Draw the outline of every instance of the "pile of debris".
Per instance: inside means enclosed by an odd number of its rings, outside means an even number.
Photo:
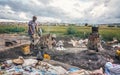
[[[44,61],[39,61],[35,59],[24,59],[23,57],[19,57],[19,58],[11,60],[7,60],[1,63],[0,66],[0,75],[94,75],[92,74],[98,73],[102,74],[102,70],[99,70],[99,72],[97,71],[88,71],[83,69],[75,68],[77,67],[72,67],[68,69],[66,69],[60,66],[56,65],[57,66],[53,65],[52,65]]]
[[[63,52],[58,52],[58,51],[54,53],[54,52],[49,53],[52,57],[52,59],[58,61],[66,63],[72,65],[85,69],[90,70],[95,70],[100,68],[101,67],[105,68],[104,67],[105,63],[106,63],[108,58],[111,57],[114,59],[115,63],[120,63],[119,60],[118,61],[115,57],[115,51],[113,50],[106,50],[102,52],[98,52],[90,50],[84,50],[86,51],[82,51],[78,53],[63,53],[65,52],[61,53]]]
[[[60,74],[67,75],[67,70],[66,70],[60,66],[54,66],[45,62],[39,61],[38,61],[35,59],[24,59],[21,57],[17,58],[19,59],[9,60],[8,60],[2,63],[0,67],[1,70],[0,71],[1,74],[0,75],[59,75]]]

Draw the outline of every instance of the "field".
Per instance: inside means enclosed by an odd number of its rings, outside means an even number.
[[[113,39],[113,37],[117,38],[120,42],[120,28],[112,27],[99,27],[99,34],[101,35],[102,39],[109,41]],[[45,32],[49,32],[58,34],[59,35],[68,35],[67,32],[67,31],[70,26],[42,26],[42,28],[43,28]],[[87,37],[88,34],[91,33],[91,27],[79,26],[73,26],[72,28],[76,31],[75,34],[71,34],[76,36],[78,37],[82,37],[81,38]]]
[[[43,29],[44,33],[49,33],[56,34],[58,36],[62,36],[60,35],[65,36],[74,36],[82,38],[84,38],[88,37],[89,33],[91,33],[91,27],[83,26],[38,26],[41,27]],[[113,39],[113,37],[117,38],[120,42],[120,28],[114,27],[99,27],[99,33],[101,36],[103,40],[109,41]],[[28,29],[27,25],[23,25],[25,26],[21,25],[17,26],[19,25],[0,25],[0,33],[16,33],[23,34],[27,35],[27,27]]]

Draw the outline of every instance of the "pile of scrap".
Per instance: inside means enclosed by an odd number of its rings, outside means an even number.
[[[85,40],[81,39],[79,40],[71,39],[69,43],[68,41],[68,44],[72,44],[73,47],[86,47],[88,42],[88,39],[83,39]]]
[[[17,40],[11,39],[13,40],[9,39],[5,39],[5,45],[6,47],[16,45],[17,44]]]
[[[119,42],[116,38],[113,38],[113,41],[111,41],[107,42],[107,45],[111,45],[116,44]]]
[[[45,61],[39,61],[35,59],[31,58],[32,59],[28,58],[30,59],[25,59],[22,57],[18,57],[20,58],[9,60],[7,60],[3,62],[1,62],[0,69],[1,69],[0,71],[0,75],[90,75],[99,74],[103,75],[103,70],[101,69],[96,70],[92,71],[90,71],[83,69],[78,68],[73,66],[68,66],[67,64],[67,66],[63,64],[62,67],[58,62],[52,61],[51,60],[52,64],[48,63],[50,62],[49,60]],[[55,65],[56,64],[58,65]]]
[[[59,50],[66,50],[64,47],[64,41],[63,40],[59,40],[56,44],[56,48],[54,49]]]
[[[96,50],[98,52],[100,50],[104,50],[102,47],[101,42],[98,31],[98,27],[92,27],[92,34],[91,32],[88,38],[88,42],[87,46],[89,50]]]
[[[44,48],[48,48],[49,49],[53,48],[53,47],[56,43],[55,39],[56,37],[56,36],[51,34],[48,34],[44,35],[40,36],[40,37],[36,44],[34,45],[39,49]]]
[[[17,58],[19,59],[10,60],[4,61],[6,62],[1,63],[0,70],[1,68],[0,72],[1,74],[0,75],[67,75],[67,69],[66,71],[63,67],[59,66],[54,66],[46,62],[35,60],[37,59],[31,59]]]
[[[77,53],[66,53],[62,52],[64,53],[56,51],[54,52],[49,52],[50,56],[51,54],[52,59],[58,61],[70,64],[71,65],[77,66],[81,68],[83,68],[89,70],[95,70],[101,68],[99,67],[104,67],[105,63],[107,62],[107,58],[110,57],[112,57],[115,61],[116,63],[120,63],[119,62],[115,57],[116,52],[113,50],[107,50],[99,52],[98,52],[91,50],[84,50],[86,51],[81,51]]]

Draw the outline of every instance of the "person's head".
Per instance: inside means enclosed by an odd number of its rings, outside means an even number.
[[[34,22],[38,19],[37,18],[36,16],[33,16],[33,20]]]

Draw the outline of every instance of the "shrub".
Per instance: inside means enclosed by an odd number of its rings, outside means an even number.
[[[77,31],[74,27],[70,26],[71,27],[68,27],[67,31],[67,35],[73,35],[77,33]]]
[[[43,33],[46,32],[45,29],[41,28]]]
[[[77,32],[74,36],[82,38],[86,39],[84,38],[88,38],[88,37],[90,33],[91,32]]]
[[[116,27],[113,25],[108,25],[108,27]]]

